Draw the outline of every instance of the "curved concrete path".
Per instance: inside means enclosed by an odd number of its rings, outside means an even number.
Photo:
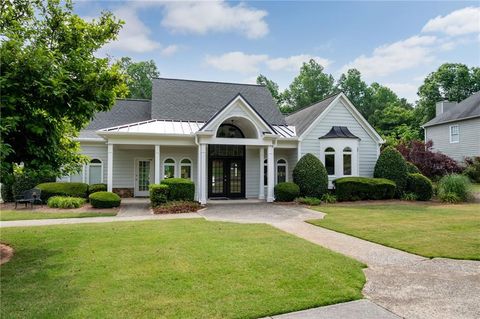
[[[480,262],[438,258],[430,259],[377,244],[306,223],[305,220],[323,218],[324,214],[296,206],[269,204],[236,205],[214,204],[199,214],[208,220],[238,222],[236,223],[267,223],[279,229],[363,262],[369,266],[364,272],[368,280],[363,290],[364,296],[378,305],[404,318],[443,318],[447,319],[464,318],[480,318]],[[302,316],[286,315],[280,318],[326,318],[316,314],[315,311],[326,307],[301,312]]]

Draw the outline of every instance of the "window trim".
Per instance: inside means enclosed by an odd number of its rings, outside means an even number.
[[[86,166],[86,170],[83,172],[85,176],[86,184],[89,184],[90,186],[90,168],[91,166],[95,167],[99,167],[101,168],[100,171],[100,183],[104,183],[104,167],[103,162],[101,159],[97,158],[92,158],[88,164]],[[93,160],[97,160],[101,163],[92,163]]]
[[[278,178],[278,169],[280,166],[285,167],[285,182],[287,182],[289,181],[288,174],[288,162],[285,158],[281,157],[282,158],[278,158],[276,162],[275,173],[276,174],[275,179],[277,185],[279,183]],[[284,163],[279,163],[281,164],[277,163],[282,160],[286,162]]]
[[[353,151],[351,147],[349,146],[345,146],[342,151],[342,176],[353,176]],[[350,155],[350,174],[345,174],[345,155]]]
[[[162,179],[167,179],[166,176],[165,172],[165,168],[168,166],[172,166],[174,168],[174,172],[173,177],[169,177],[172,178],[178,177],[177,176],[177,163],[174,157],[168,157],[164,159],[162,163]],[[166,163],[167,160],[173,160],[173,163]]]
[[[450,143],[459,143],[460,141],[460,134],[459,125],[457,124],[453,125],[450,125],[449,128],[449,137]],[[454,134],[452,134],[452,129],[455,128],[457,129],[457,133],[454,135],[457,136],[457,140],[456,141],[452,139],[452,138]]]
[[[181,176],[182,172],[181,171],[183,166],[187,166],[190,167],[190,175],[189,179],[192,180],[193,180],[193,161],[188,157],[183,157],[179,162],[179,177],[182,178]],[[183,163],[181,162],[185,160],[187,160],[191,163]]]
[[[337,161],[336,156],[336,152],[335,148],[331,146],[328,146],[324,148],[324,164],[326,169],[326,159],[327,155],[333,155],[333,174],[328,174],[328,170],[327,169],[327,174],[329,177],[333,177],[336,176]],[[334,150],[332,151],[326,151],[330,148]]]

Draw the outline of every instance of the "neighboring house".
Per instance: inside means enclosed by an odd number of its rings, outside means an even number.
[[[438,102],[436,106],[436,117],[422,126],[425,131],[425,141],[433,141],[433,149],[441,152],[460,162],[464,160],[465,157],[480,156],[480,90],[459,103],[446,101]]]
[[[205,204],[207,199],[244,198],[259,198],[270,202],[274,200],[273,186],[279,182],[292,181],[292,172],[298,159],[306,153],[313,153],[326,165],[330,180],[344,176],[372,176],[383,140],[359,113],[342,92],[285,117],[280,112],[265,86],[170,79],[153,79],[152,100],[119,100],[111,111],[98,113],[86,129],[82,130],[78,139],[83,153],[90,157],[91,163],[85,166],[80,174],[66,177],[68,181],[82,181],[88,183],[106,183],[109,191],[114,191],[124,196],[148,196],[149,183],[158,183],[164,178],[179,177],[192,179],[196,185],[196,199]]]

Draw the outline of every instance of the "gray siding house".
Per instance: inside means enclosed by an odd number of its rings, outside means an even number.
[[[459,103],[446,101],[438,102],[436,106],[436,117],[422,126],[425,131],[425,141],[433,141],[433,149],[441,152],[460,162],[464,161],[464,157],[480,156],[480,92],[477,92]]]
[[[179,177],[191,179],[196,185],[196,199],[203,204],[210,199],[255,198],[270,202],[274,200],[273,186],[279,182],[292,181],[292,172],[299,158],[307,153],[313,153],[324,163],[328,171],[330,180],[344,176],[372,176],[383,140],[361,115],[343,93],[336,94],[286,117],[281,114],[270,93],[264,86],[228,83],[159,78],[153,80],[152,100],[119,99],[110,111],[98,113],[87,127],[81,131],[78,139],[83,154],[88,155],[90,161],[78,174],[64,177],[64,181],[94,183],[106,183],[108,189],[124,196],[148,196],[149,183],[157,183],[166,178]]]

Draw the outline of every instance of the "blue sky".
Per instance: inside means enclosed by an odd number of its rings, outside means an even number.
[[[277,82],[283,90],[296,75],[302,62],[314,57],[337,79],[341,73],[352,67],[359,69],[367,82],[375,81],[390,87],[401,96],[413,102],[417,98],[416,91],[426,75],[445,62],[458,62],[473,66],[480,66],[480,7],[478,1],[383,2],[261,1],[248,2],[204,1],[200,2],[144,1],[119,2],[115,1],[87,1],[75,3],[75,11],[84,18],[94,18],[103,10],[109,10],[126,22],[116,42],[107,45],[97,53],[101,56],[107,55],[117,58],[128,55],[135,60],[154,59],[162,76],[166,77],[249,83],[254,83],[256,76],[261,73]]]

